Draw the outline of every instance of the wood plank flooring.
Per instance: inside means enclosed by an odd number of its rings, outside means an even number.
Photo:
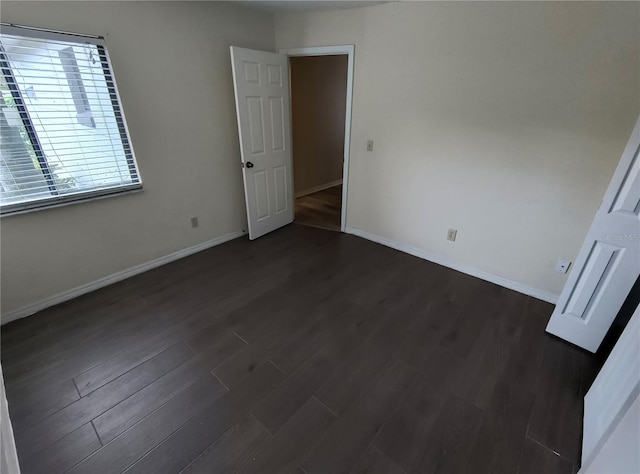
[[[597,366],[592,356],[543,332],[553,306],[528,297],[350,235],[293,224],[255,241],[239,239],[148,272],[2,327],[2,358],[8,401],[23,473],[301,473],[453,473],[574,474],[580,460],[583,396]]]
[[[304,196],[299,197],[295,199],[295,220],[297,224],[306,225],[329,230],[340,231],[341,225],[341,217],[342,185],[339,185]]]

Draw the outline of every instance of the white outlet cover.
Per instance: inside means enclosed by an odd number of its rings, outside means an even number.
[[[556,265],[555,270],[556,272],[563,273],[563,274],[567,272],[571,264],[571,261],[565,260],[559,260]]]

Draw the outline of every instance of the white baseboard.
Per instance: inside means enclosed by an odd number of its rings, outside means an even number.
[[[244,231],[237,231],[222,236],[144,263],[129,268],[86,284],[2,314],[1,323],[3,324],[32,315],[42,310],[120,281],[179,259],[245,235]],[[491,274],[467,265],[455,263],[441,257],[429,254],[423,251],[362,230],[346,226],[345,232],[378,243],[432,262],[493,283],[553,304],[557,303],[559,295],[524,285],[520,283]]]
[[[498,285],[553,304],[557,303],[559,295],[525,285],[515,281],[491,274],[470,266],[449,261],[448,259],[439,256],[433,255],[418,249],[362,230],[350,227],[346,227],[345,232],[395,249],[417,257],[461,272],[472,276]]]
[[[237,231],[222,236],[167,255],[129,268],[99,279],[92,282],[52,296],[14,310],[2,314],[1,323],[5,324],[18,319],[24,318],[42,310],[120,281],[201,251],[221,244],[242,236],[247,234],[242,231]]]
[[[343,179],[339,179],[331,182],[301,191],[295,192],[295,198],[301,197],[307,195],[333,187],[339,185],[343,184]]]

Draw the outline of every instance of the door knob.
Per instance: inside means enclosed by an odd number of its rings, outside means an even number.
[[[254,166],[255,165],[251,162],[249,161],[247,162],[246,163],[246,168],[253,168]]]

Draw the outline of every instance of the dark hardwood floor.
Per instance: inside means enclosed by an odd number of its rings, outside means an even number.
[[[329,230],[340,231],[341,225],[341,215],[342,185],[338,185],[318,192],[296,198],[295,201],[295,223]]]
[[[553,306],[537,300],[353,236],[293,224],[252,242],[241,238],[175,262],[2,327],[2,360],[9,406],[23,473],[262,473],[517,473],[574,474],[580,458],[583,397],[595,369],[592,356],[543,332]]]

